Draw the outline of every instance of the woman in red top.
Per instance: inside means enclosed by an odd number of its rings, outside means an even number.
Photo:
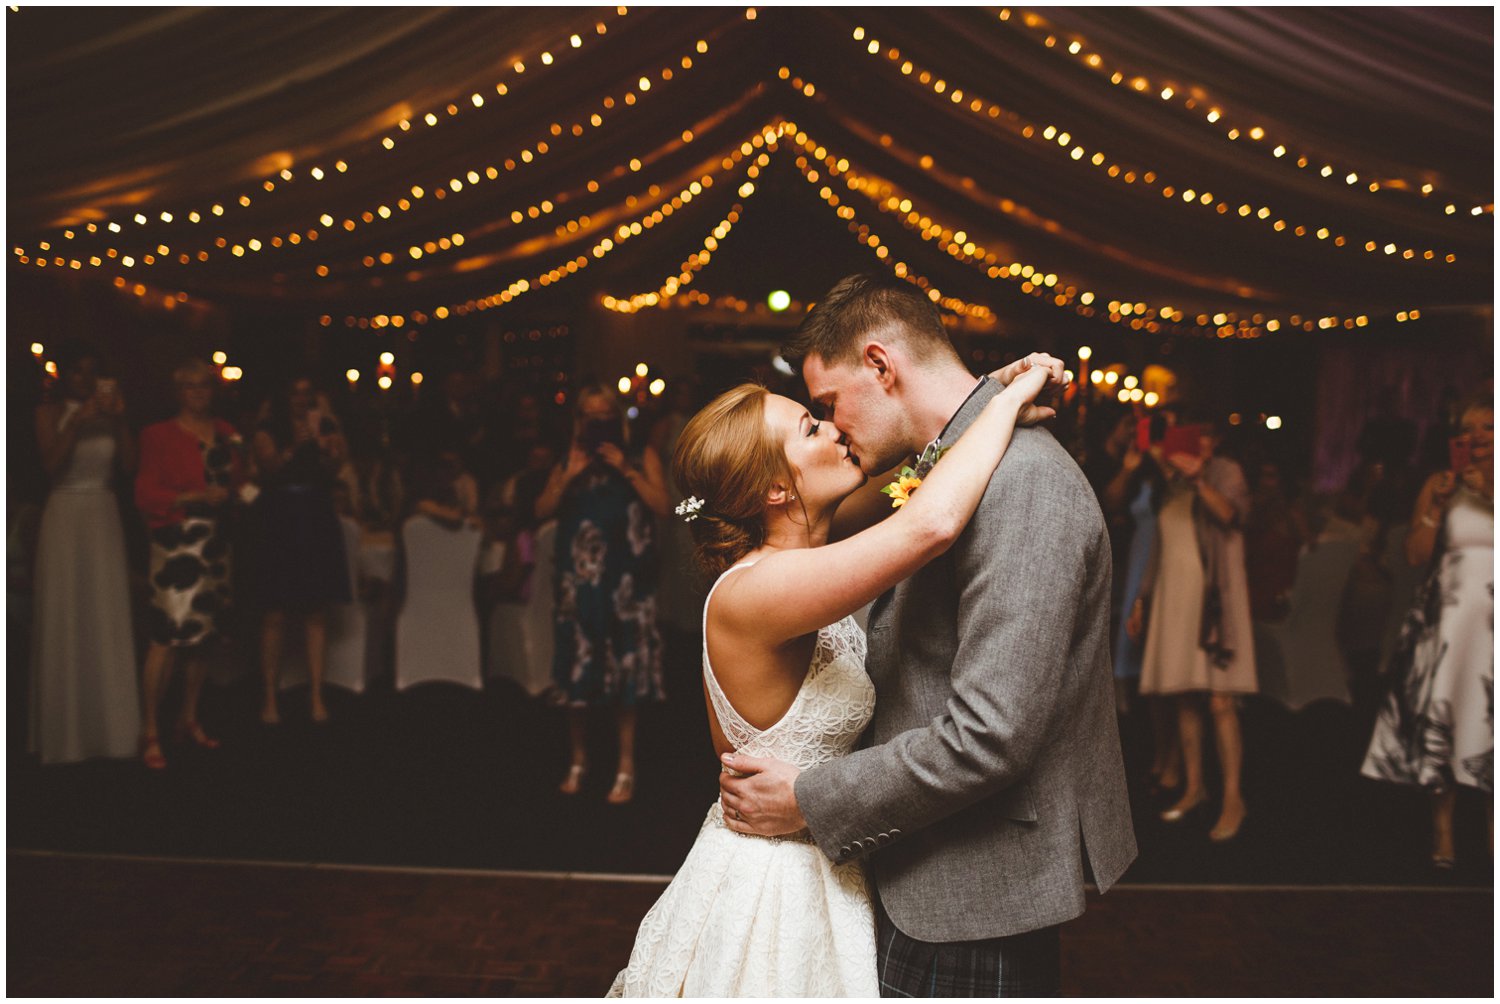
[[[176,649],[187,649],[185,684],[176,737],[210,750],[220,744],[205,734],[197,720],[197,708],[203,677],[205,644],[216,637],[231,600],[229,530],[224,518],[236,490],[245,480],[238,435],[232,425],[211,415],[215,370],[200,360],[192,360],[173,372],[182,409],[176,417],[144,428],[140,440],[140,464],[136,482],[136,502],[149,524],[152,601],[150,613],[150,644],[144,665],[142,760],[147,767],[158,771],[166,766],[159,739],[157,723],[160,700],[173,667]]]

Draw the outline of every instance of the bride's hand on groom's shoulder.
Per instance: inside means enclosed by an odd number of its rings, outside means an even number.
[[[1066,367],[1062,360],[1045,352],[1033,352],[989,374],[993,379],[1007,387],[1023,374],[1037,367],[1044,369],[1048,375],[1048,385],[1052,387],[1062,387],[1067,385]]]
[[[989,375],[1006,387],[1009,393],[1021,395],[1024,399],[1018,412],[1017,425],[1030,426],[1055,417],[1056,409],[1046,404],[1037,404],[1037,398],[1053,389],[1065,387],[1068,381],[1063,361],[1045,352],[1034,352],[994,372]]]

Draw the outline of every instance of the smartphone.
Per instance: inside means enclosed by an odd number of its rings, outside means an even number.
[[[1167,430],[1162,441],[1164,455],[1169,457],[1175,455],[1185,455],[1195,458],[1202,456],[1202,440],[1206,431],[1202,425],[1178,425]]]
[[[601,445],[608,443],[623,448],[623,437],[620,425],[617,421],[606,419],[590,419],[585,424],[579,436],[580,446],[590,453],[597,453]]]
[[[1451,468],[1455,474],[1461,474],[1472,463],[1472,445],[1467,435],[1459,435],[1451,438],[1449,442]]]

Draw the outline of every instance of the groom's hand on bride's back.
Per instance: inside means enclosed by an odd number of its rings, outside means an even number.
[[[759,758],[737,753],[729,753],[720,757],[724,768],[720,775],[721,800],[726,825],[736,832],[770,836],[779,836],[797,832],[807,827],[796,800],[795,785],[801,769],[773,758]]]

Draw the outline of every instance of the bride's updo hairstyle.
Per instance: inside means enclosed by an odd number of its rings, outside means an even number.
[[[766,388],[746,382],[720,395],[690,420],[679,439],[673,458],[673,478],[680,491],[704,502],[688,526],[694,540],[698,565],[714,578],[765,542],[766,495],[776,483],[791,487],[796,481],[781,444],[769,434],[765,422]]]

